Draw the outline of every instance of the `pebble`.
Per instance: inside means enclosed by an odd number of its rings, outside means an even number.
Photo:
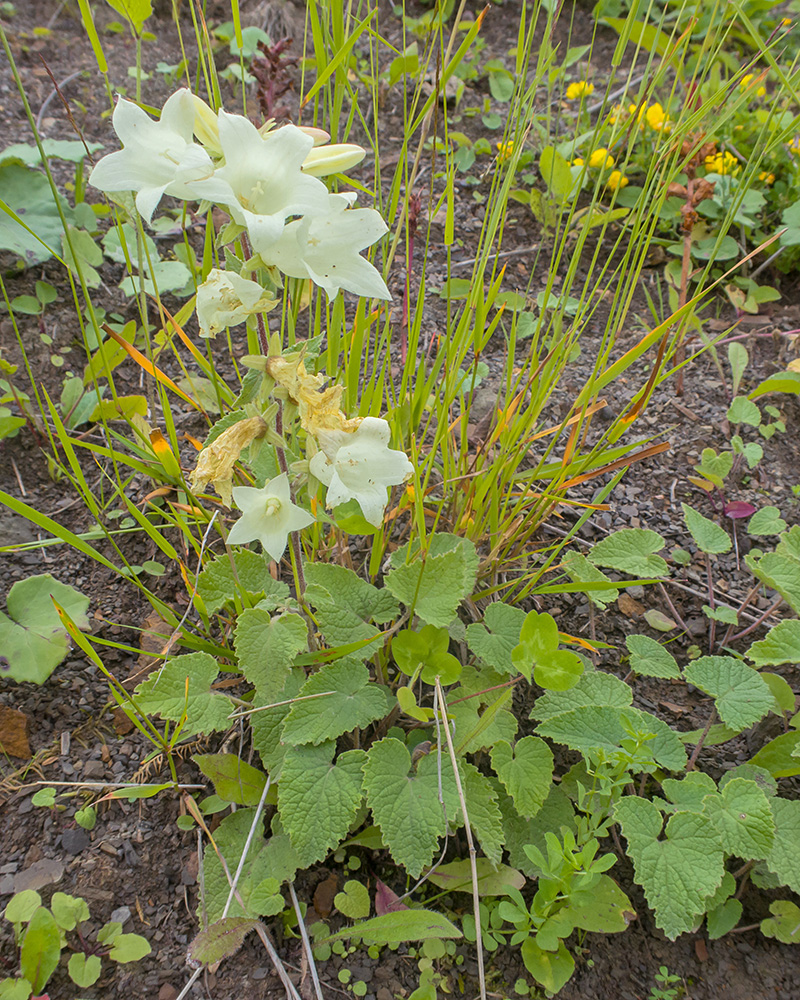
[[[106,775],[106,768],[102,761],[98,760],[90,760],[85,762],[83,770],[84,777],[88,780],[102,780]]]
[[[109,919],[113,922],[118,922],[124,925],[131,917],[131,911],[129,907],[125,906],[121,906],[114,910],[111,914]]]
[[[36,890],[47,885],[58,883],[64,874],[64,866],[61,862],[54,859],[43,859],[36,862],[23,871],[16,874],[14,878],[14,892],[20,892],[26,889]]]
[[[88,832],[84,829],[80,827],[66,830],[61,834],[61,847],[69,854],[76,855],[80,853],[90,846],[91,840]]]
[[[257,968],[251,972],[250,977],[255,980],[261,980],[266,978],[268,971],[266,967],[261,966]]]

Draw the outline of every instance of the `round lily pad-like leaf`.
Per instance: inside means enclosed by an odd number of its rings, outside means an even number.
[[[18,217],[19,221],[5,211],[0,212],[0,249],[10,250],[22,258],[27,267],[49,259],[60,245],[63,229],[60,215],[49,183],[45,175],[14,160],[0,164],[0,188],[4,202]],[[72,221],[72,211],[62,198],[61,206],[68,220]]]
[[[534,681],[545,690],[564,691],[574,687],[579,681],[583,672],[583,665],[579,657],[574,653],[568,650],[558,650],[542,663],[535,665],[533,673]]]

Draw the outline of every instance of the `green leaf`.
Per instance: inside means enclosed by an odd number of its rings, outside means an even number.
[[[61,239],[63,260],[69,269],[76,277],[81,273],[87,286],[92,289],[98,288],[102,282],[101,276],[96,269],[103,263],[103,254],[101,249],[89,232],[69,225],[67,233],[63,234]]]
[[[274,782],[279,781],[284,758],[288,745],[282,742],[282,725],[291,708],[291,704],[280,704],[276,707],[262,708],[260,703],[265,700],[255,697],[254,708],[260,709],[250,714],[249,718],[253,737],[253,742],[261,757],[262,763]],[[305,672],[298,668],[292,668],[282,691],[275,701],[280,702],[288,701],[296,697],[306,680]]]
[[[87,157],[87,146],[91,154],[103,148],[103,144],[95,142],[85,143],[78,140],[57,140],[45,138],[41,140],[45,156],[49,159],[60,159],[68,162],[79,163]],[[0,161],[12,159],[18,159],[28,166],[38,166],[42,161],[39,149],[35,144],[26,144],[20,143],[5,148],[0,154]],[[40,295],[40,301],[45,301]]]
[[[321,860],[345,838],[362,801],[362,769],[366,757],[362,750],[352,750],[340,755],[334,765],[332,759],[336,745],[331,742],[315,746],[298,746],[289,748],[286,753],[278,790],[278,808],[281,821],[304,868]]]
[[[512,651],[519,641],[520,631],[526,616],[523,610],[496,600],[485,609],[483,623],[469,624],[466,629],[466,637],[469,648],[484,664],[501,674],[510,674],[515,672],[511,660]]]
[[[476,867],[479,896],[507,896],[509,888],[520,890],[525,882],[525,878],[519,871],[505,865],[494,866],[487,858],[476,858]],[[472,892],[472,868],[470,860],[466,859],[442,865],[433,870],[427,879],[438,887],[449,892]]]
[[[730,472],[733,465],[734,457],[732,452],[726,451],[719,454],[712,448],[704,448],[701,454],[701,462],[695,470],[721,489],[724,484],[724,480]]]
[[[664,539],[651,529],[625,528],[614,532],[594,545],[588,557],[593,564],[618,570],[639,578],[664,577],[669,576],[669,568],[664,559],[654,554],[664,547]]]
[[[732,545],[730,537],[726,531],[713,521],[705,517],[687,504],[681,503],[687,527],[699,549],[705,553],[723,553],[729,551]]]
[[[539,811],[548,795],[552,784],[553,768],[554,761],[551,750],[543,740],[532,736],[526,736],[518,741],[513,748],[507,741],[500,741],[491,748],[491,759],[493,768],[512,799],[519,814],[530,819]]]
[[[194,755],[192,758],[202,773],[214,783],[216,794],[224,801],[246,806],[254,806],[259,803],[266,781],[264,773],[248,764],[236,754],[228,753]]]
[[[748,567],[760,581],[776,590],[789,604],[796,613],[800,613],[800,561],[776,549],[776,551],[765,553],[759,558],[750,553],[744,559]]]
[[[539,947],[531,936],[522,941],[520,952],[526,968],[533,977],[549,994],[553,995],[559,992],[572,976],[575,965],[574,960],[562,941],[558,941],[558,951],[546,951]]]
[[[7,905],[4,914],[5,919],[14,924],[28,923],[33,915],[42,904],[41,896],[34,890],[23,890],[13,896]]]
[[[128,20],[133,26],[137,34],[141,33],[144,22],[152,15],[152,5],[151,0],[106,0],[109,6]]]
[[[204,965],[212,965],[238,952],[248,934],[255,928],[257,921],[246,917],[226,917],[215,922],[197,935],[188,947],[188,957],[191,961]]]
[[[7,607],[10,618],[0,612],[0,675],[21,682],[43,683],[66,655],[68,648],[68,636],[53,602],[58,602],[79,628],[85,631],[89,626],[86,615],[89,599],[70,586],[59,582],[49,573],[29,577],[14,584],[7,595]]]
[[[227,602],[233,603],[235,594],[242,589],[254,601],[258,601],[264,610],[269,611],[285,605],[289,597],[289,589],[287,585],[272,578],[264,556],[249,549],[241,549],[230,556],[226,554],[211,561],[197,577],[197,592],[203,603],[208,614],[213,614]],[[231,562],[235,564],[236,577]]]
[[[396,598],[408,607],[413,607],[417,615],[426,623],[446,628],[455,616],[459,603],[471,594],[476,580],[478,565],[478,557],[474,542],[445,533],[437,533],[430,537],[430,546],[426,554],[422,553],[416,541],[409,542],[391,555],[391,569],[386,578],[385,585]]]
[[[571,550],[566,553],[562,561],[563,567],[573,583],[595,584],[600,583],[609,585],[602,589],[587,586],[585,592],[591,603],[602,610],[619,598],[620,591],[614,586],[608,577],[588,560],[585,556],[578,552]]]
[[[630,667],[637,675],[669,679],[680,679],[681,675],[680,669],[675,659],[661,643],[645,635],[631,635],[626,637],[626,644],[630,654]]]
[[[770,911],[773,917],[762,920],[760,927],[762,933],[767,937],[774,938],[785,944],[795,944],[800,943],[800,908],[793,902],[786,900],[780,900],[770,903]]]
[[[417,878],[425,866],[431,863],[440,838],[446,832],[443,806],[438,797],[439,782],[436,753],[422,757],[412,771],[410,752],[401,741],[388,737],[373,744],[368,751],[364,774],[364,783],[369,807],[394,860],[405,867],[413,878]],[[441,759],[442,789],[447,816],[451,819],[456,815],[459,806],[452,769],[447,756]]]
[[[705,604],[702,607],[703,612],[709,619],[731,625],[736,625],[738,622],[738,617],[736,612],[733,608],[724,605],[713,608]]]
[[[733,854],[743,859],[764,859],[773,845],[775,827],[769,801],[756,782],[742,777],[738,777],[728,781],[719,793],[706,797],[704,812],[707,820],[718,830],[723,850],[728,854]]]
[[[368,916],[370,911],[370,898],[368,888],[357,880],[348,880],[343,887],[343,891],[334,896],[334,906],[346,917],[353,920],[361,919]]]
[[[785,679],[778,674],[762,671],[760,675],[769,687],[775,701],[773,708],[779,712],[795,712],[796,697],[794,691]]]
[[[573,807],[569,799],[561,787],[553,785],[542,807],[533,819],[527,820],[519,816],[511,798],[496,783],[500,792],[499,799],[509,863],[531,877],[538,877],[539,873],[525,852],[525,847],[533,845],[543,852],[547,852],[546,833],[565,827],[574,832],[575,828]]]
[[[564,912],[566,917],[574,928],[597,933],[618,933],[626,930],[632,920],[636,918],[636,913],[629,899],[611,877],[601,874],[599,881],[590,889],[591,901],[581,904],[569,903]]]
[[[489,778],[477,769],[473,764],[463,761],[460,766],[465,797],[471,826],[485,855],[494,866],[501,861],[504,838],[501,813],[498,803],[498,797]]]
[[[409,941],[436,939],[457,939],[463,936],[456,926],[439,913],[422,909],[406,909],[393,911],[341,930],[331,936],[328,940],[352,939],[361,941],[365,944],[394,945]]]
[[[548,692],[537,699],[530,717],[543,721],[582,706],[606,706],[624,708],[632,704],[633,695],[630,686],[612,674],[596,671],[584,673],[577,685],[568,692]]]
[[[83,898],[71,896],[62,892],[55,892],[51,898],[50,909],[57,924],[63,931],[71,931],[78,925],[89,919],[90,915],[88,905]]]
[[[256,885],[249,898],[248,905],[253,912],[263,916],[275,916],[284,909],[286,904],[282,895],[279,891],[280,887],[279,879],[272,877],[263,880]],[[262,856],[269,854],[271,844],[277,839],[273,837],[264,852],[262,852]]]
[[[675,779],[665,778],[662,782],[662,789],[672,803],[677,806],[680,811],[691,811],[701,813],[704,807],[704,801],[708,796],[717,794],[717,788],[713,778],[703,772],[693,771],[684,775],[682,779]]]
[[[757,427],[761,422],[761,413],[759,407],[751,400],[744,396],[737,396],[732,402],[727,412],[727,419],[734,424],[739,424],[743,423],[749,426]]]
[[[774,842],[765,858],[768,869],[795,892],[800,892],[800,838],[798,834],[800,827],[800,800],[791,800],[780,798],[769,799],[775,826]]]
[[[11,251],[23,259],[26,268],[48,260],[60,245],[63,230],[61,218],[48,180],[40,171],[30,169],[13,160],[0,165],[0,190],[2,194],[3,209],[0,213],[0,249]],[[74,220],[74,214],[66,202],[58,196],[68,223]],[[4,210],[6,205],[22,221],[20,222]]]
[[[0,1000],[28,1000],[32,992],[30,984],[26,979],[22,978],[11,979],[11,978],[0,980]]]
[[[758,673],[739,660],[724,656],[704,656],[690,663],[684,670],[684,679],[714,698],[717,710],[722,721],[729,727],[741,730],[751,727],[772,709],[773,701],[770,689]]]
[[[226,863],[230,873],[236,873],[255,815],[255,808],[243,808],[223,818],[214,833],[216,846]],[[209,922],[213,923],[221,918],[229,893],[229,883],[215,851],[205,853],[204,864],[205,894],[202,906],[197,909],[199,913],[204,912]],[[252,877],[265,847],[263,837],[263,817],[256,826],[252,843],[240,875],[238,890],[246,908],[244,912],[237,899],[233,898],[227,916],[254,916],[248,905],[251,894],[260,880],[268,874],[259,872],[257,878]]]
[[[547,146],[542,151],[539,162],[540,173],[548,189],[558,201],[564,201],[569,197],[574,183],[569,164],[553,146]]]
[[[68,964],[68,971],[71,979],[79,988],[87,988],[92,986],[100,976],[102,967],[101,959],[97,956],[93,955],[88,956],[83,953],[79,952],[70,956]]]
[[[716,829],[701,815],[683,811],[670,818],[666,827],[666,839],[659,840],[662,824],[662,815],[653,803],[635,796],[627,796],[615,805],[614,817],[620,824],[628,843],[628,852],[633,861],[636,879],[643,888],[648,902],[655,912],[656,922],[670,940],[692,929],[698,915],[704,912],[706,899],[718,888],[724,875],[723,854]]]
[[[772,506],[767,506],[756,511],[749,520],[747,530],[751,536],[760,537],[778,535],[787,528],[787,522],[781,518],[779,508]]]
[[[512,664],[530,682],[532,670],[535,682],[543,688],[556,691],[566,691],[577,684],[583,671],[583,665],[579,657],[570,651],[558,649],[559,639],[558,627],[550,614],[531,611],[524,620],[520,634],[520,642],[512,651]]]
[[[795,754],[800,746],[800,730],[781,734],[761,748],[751,759],[751,763],[764,768],[775,778],[784,777],[790,777],[800,775],[800,758]]]
[[[58,965],[61,953],[61,936],[57,923],[48,909],[41,905],[33,914],[27,926],[22,943],[20,955],[20,970],[23,976],[30,983],[35,994],[40,994]]]
[[[306,622],[299,615],[292,613],[272,615],[258,607],[243,611],[236,622],[235,645],[240,667],[246,679],[255,686],[258,699],[263,705],[279,700],[297,654],[308,649],[308,634]]]
[[[379,637],[380,632],[371,622],[385,623],[394,619],[400,611],[397,603],[387,590],[374,587],[351,570],[344,567],[318,562],[305,564],[307,586],[305,597],[315,607],[317,623],[328,643],[333,647],[342,646]],[[378,648],[376,644],[364,645],[359,654],[364,660]]]
[[[780,665],[786,663],[800,663],[800,619],[783,620],[771,628],[764,639],[754,642],[747,651],[746,656],[753,661],[756,667]]]
[[[448,714],[454,724],[457,754],[474,753],[484,748],[488,748],[501,739],[512,740],[517,733],[518,723],[514,714],[505,707],[511,700],[511,690],[507,688],[498,694],[486,707],[481,710],[481,699],[475,698],[448,705]],[[460,686],[451,692],[456,698],[461,695],[462,689]]]
[[[791,371],[786,371],[770,376],[759,384],[757,387],[748,394],[750,399],[756,399],[769,393],[776,392],[786,393],[795,395],[800,393],[800,373]]]
[[[145,714],[155,714],[177,723],[186,715],[186,721],[181,731],[182,738],[199,733],[207,733],[229,729],[228,717],[232,708],[230,700],[224,695],[211,691],[211,684],[216,680],[219,670],[216,660],[206,652],[196,652],[171,658],[146,681],[137,686],[135,693],[138,706]]]
[[[371,681],[369,671],[363,663],[345,658],[322,667],[305,682],[297,697],[304,698],[315,695],[325,695],[294,703],[284,722],[283,739],[290,744],[320,743],[337,738],[342,734],[368,725],[373,721],[386,715],[391,707],[384,688]]]
[[[716,940],[728,933],[737,925],[741,917],[743,907],[740,901],[736,899],[729,899],[707,912],[707,923],[709,939]]]
[[[151,947],[149,943],[143,936],[131,933],[127,934],[122,933],[114,938],[113,944],[108,956],[111,960],[124,964],[137,961],[151,953]]]
[[[410,629],[404,629],[397,633],[392,641],[392,654],[400,670],[409,677],[414,677],[419,669],[422,682],[434,685],[438,676],[444,686],[454,683],[460,678],[462,665],[458,659],[448,652],[450,638],[447,629],[426,625],[417,631]]]

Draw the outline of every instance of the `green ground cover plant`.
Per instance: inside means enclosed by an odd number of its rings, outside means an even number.
[[[192,56],[159,71],[176,85],[161,109],[143,105],[139,57],[134,93],[116,97],[89,3],[80,12],[113,108],[105,154],[89,169],[81,150],[43,145],[4,34],[3,40],[36,141],[2,154],[2,243],[25,266],[60,259],[84,342],[56,400],[34,379],[19,316],[37,316],[44,339],[52,291],[43,282],[23,302],[2,292],[30,382],[24,393],[4,380],[0,432],[35,431],[54,476],[83,502],[93,527],[80,536],[8,492],[0,500],[49,536],[109,568],[158,611],[168,635],[151,674],[130,692],[103,666],[103,645],[133,648],[86,633],[86,598],[41,575],[12,587],[0,630],[14,639],[0,666],[16,681],[45,682],[71,641],[109,678],[111,694],[170,778],[112,792],[112,800],[180,795],[183,827],[202,834],[205,871],[190,962],[199,970],[233,955],[254,931],[285,980],[268,922],[301,937],[319,997],[315,959],[419,942],[419,1000],[435,999],[461,938],[473,943],[482,997],[495,950],[516,947],[536,989],[554,996],[568,983],[587,934],[624,933],[636,913],[613,868],[626,855],[658,927],[670,940],[704,926],[711,940],[740,929],[744,886],[800,894],[800,803],[782,793],[781,779],[800,775],[800,718],[791,686],[776,668],[800,661],[800,625],[790,616],[754,639],[745,615],[762,591],[800,615],[800,532],[776,507],[738,502],[731,485],[786,428],[779,400],[800,393],[796,365],[740,394],[748,353],[724,334],[699,342],[731,376],[730,451],[705,450],[691,480],[714,503],[714,518],[684,503],[685,549],[671,550],[655,530],[624,527],[581,552],[577,530],[609,501],[626,468],[666,449],[641,421],[655,391],[693,361],[685,346],[717,292],[746,313],[780,294],[756,281],[768,260],[791,271],[800,191],[796,65],[784,46],[790,28],[737,1],[737,19],[702,19],[708,4],[597,6],[620,36],[612,65],[624,79],[590,80],[588,46],[564,51],[553,40],[560,5],[536,2],[522,12],[506,61],[482,61],[482,14],[450,2],[413,19],[401,8],[403,47],[390,43],[378,5],[308,4],[299,123],[254,122],[223,98],[219,78],[259,84],[258,57],[280,59],[273,38],[243,31],[235,1],[230,22],[210,31],[193,6]],[[626,586],[658,587],[694,560],[708,576],[707,635],[678,660],[667,641],[632,634],[618,656],[626,678],[595,668],[596,645],[565,631],[534,599],[577,591],[601,614]],[[362,856],[387,858],[405,877],[404,896],[371,896],[357,876],[335,897],[341,925],[310,924],[295,888],[298,874],[327,859]],[[510,212],[522,203],[539,223],[549,279],[541,293],[511,287],[500,257]],[[683,733],[633,703],[637,676],[691,685],[707,698],[707,726]],[[40,902],[22,919],[19,895],[5,909],[22,949],[21,974],[0,997],[43,990],[47,977],[27,975],[32,928],[47,927],[47,969],[59,962],[63,924]],[[633,345],[617,340],[652,248],[671,254],[651,324]],[[785,730],[717,780],[699,768],[701,750],[747,733],[772,714]],[[737,523],[746,517],[752,587],[746,602],[727,607],[714,598],[715,559],[738,546]],[[179,755],[237,724],[246,727],[253,755],[216,749],[191,756],[214,792],[192,795],[176,774]],[[454,268],[461,175],[484,209],[468,276]],[[405,128],[389,168],[377,126],[384,86],[403,88]],[[470,415],[494,343],[502,345],[496,403],[478,432]],[[780,897],[758,927],[786,945],[800,941],[800,908]],[[129,314],[104,312],[101,270],[124,265]],[[109,1],[142,52],[151,3]],[[182,616],[148,585],[169,568],[183,582],[189,603]],[[572,372],[590,319],[603,327],[590,372],[578,386]],[[458,82],[479,78],[508,113],[464,106]],[[553,544],[541,526],[568,504],[581,513]],[[58,191],[51,164],[56,157],[76,165],[70,201]],[[390,310],[392,269],[406,255],[400,324]],[[129,533],[148,539],[158,558],[135,563],[125,543]],[[79,987],[100,969],[95,952],[68,965]],[[435,350],[425,311],[436,293],[444,317]],[[610,422],[592,420],[617,386],[625,404]],[[689,630],[662,612],[647,622],[664,633]],[[134,475],[153,487],[140,504],[127,493]],[[435,289],[426,264],[436,250],[446,267]],[[726,57],[733,37],[752,54],[738,66]],[[142,392],[125,392],[122,371],[142,372]],[[87,459],[103,463],[102,489],[87,474]],[[657,995],[679,994],[665,969]],[[262,112],[282,95],[260,88]],[[347,177],[368,156],[374,174]],[[216,72],[219,44],[235,62]],[[467,134],[477,120],[497,141]],[[55,788],[36,803],[55,809]],[[578,487],[599,485],[590,501]]]

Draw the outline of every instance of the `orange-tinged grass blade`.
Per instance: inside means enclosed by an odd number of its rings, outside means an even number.
[[[131,358],[138,363],[143,370],[170,388],[185,401],[197,410],[207,416],[205,410],[178,387],[176,383],[147,359],[140,351],[121,337],[105,323],[101,326],[109,336],[128,353]]]
[[[192,340],[186,335],[182,327],[165,306],[152,296],[150,296],[163,312],[173,329],[193,356],[203,366],[207,365],[207,360],[194,344]]]
[[[604,397],[603,399],[569,418],[566,422],[562,422],[545,429],[529,437],[525,443],[529,443],[540,439],[556,432],[565,427],[575,424],[582,416],[588,417],[603,409],[607,405],[607,401]]]
[[[150,442],[156,456],[167,474],[174,478],[181,479],[181,467],[168,442],[160,431],[157,429],[150,432]]]
[[[183,435],[183,439],[189,442],[197,451],[201,451],[203,449],[203,445],[201,441],[189,434],[185,432]]]
[[[583,638],[559,631],[559,641],[576,644],[593,653],[599,652],[598,651],[595,646]]]
[[[142,502],[146,502],[152,499],[162,497],[167,495],[173,491],[173,487],[169,486],[161,487],[154,490],[149,493],[144,497]]]
[[[560,484],[559,488],[564,489],[574,486],[611,471],[631,465],[661,453],[670,449],[670,445],[667,441],[660,444],[650,446],[632,455],[619,459]]]

